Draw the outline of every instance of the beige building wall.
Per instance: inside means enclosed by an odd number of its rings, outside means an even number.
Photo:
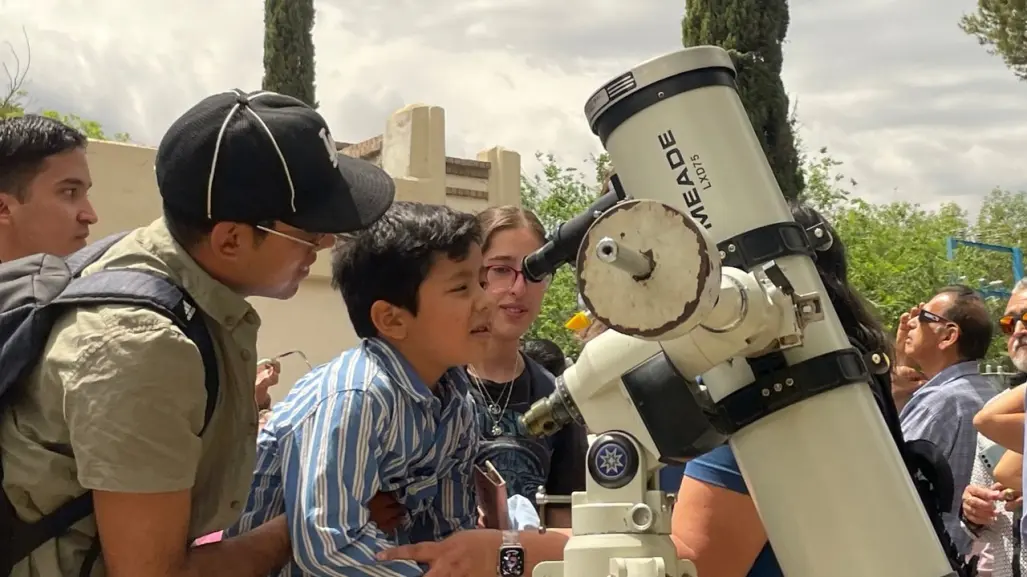
[[[480,152],[475,160],[447,157],[445,153],[445,116],[442,107],[412,105],[398,111],[387,120],[384,134],[359,143],[338,143],[342,153],[372,161],[385,169],[397,182],[397,199],[448,205],[469,212],[478,212],[489,206],[520,203],[520,157],[517,153],[497,147]],[[269,357],[298,348],[316,367],[357,342],[341,299],[330,287],[330,255],[326,252],[321,255],[295,298],[285,301],[257,298],[250,299],[263,319],[258,346],[260,356]],[[91,198],[100,219],[92,234],[94,239],[147,224],[160,216],[160,202],[154,175],[155,149],[118,143],[94,141],[89,144],[88,156],[94,183]],[[292,384],[308,370],[299,356],[290,356],[282,362],[282,385],[272,392],[275,400],[280,400]]]

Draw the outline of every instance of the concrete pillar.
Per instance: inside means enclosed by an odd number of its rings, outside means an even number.
[[[381,167],[395,179],[397,187],[397,200],[405,200],[436,204],[445,204],[445,122],[444,111],[441,107],[413,104],[393,113],[388,120],[383,137],[381,157]]]
[[[521,159],[518,153],[499,147],[494,147],[478,153],[477,160],[490,162],[488,186],[488,206],[514,205],[521,206],[520,186],[521,180]]]

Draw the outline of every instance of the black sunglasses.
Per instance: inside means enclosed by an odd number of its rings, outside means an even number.
[[[954,324],[952,321],[929,311],[921,309],[918,315],[918,321],[922,323],[933,323]]]

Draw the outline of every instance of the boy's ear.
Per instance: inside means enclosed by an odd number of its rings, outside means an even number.
[[[410,313],[402,308],[382,300],[377,300],[372,305],[370,311],[370,318],[380,336],[399,341],[406,339],[409,326]]]

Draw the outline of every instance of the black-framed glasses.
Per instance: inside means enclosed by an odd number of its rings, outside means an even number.
[[[926,324],[934,323],[947,324],[956,324],[950,320],[924,309],[921,309],[918,314],[918,322]]]
[[[1027,327],[1027,311],[1021,311],[1019,312],[1009,313],[1001,317],[998,322],[998,326],[1003,333],[1007,335],[1012,335],[1015,331],[1017,322],[1023,322]]]

